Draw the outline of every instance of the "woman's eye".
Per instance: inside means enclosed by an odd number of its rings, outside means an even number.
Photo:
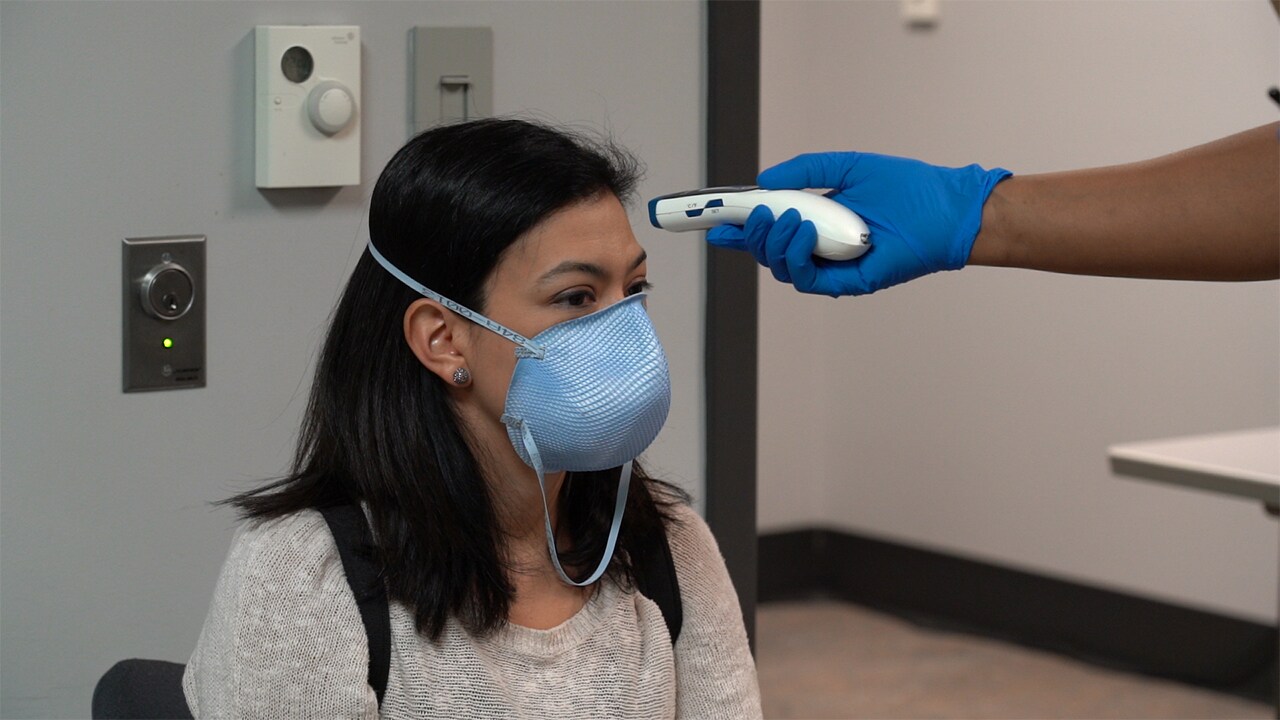
[[[565,293],[557,297],[555,303],[573,307],[581,307],[593,301],[594,297],[591,292],[582,290]]]
[[[653,285],[645,279],[634,284],[628,289],[627,294],[628,296],[637,294],[651,290]]]

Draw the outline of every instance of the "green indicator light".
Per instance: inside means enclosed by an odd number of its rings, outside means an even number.
[[[173,338],[165,337],[162,342],[164,348],[172,348],[174,344]]]

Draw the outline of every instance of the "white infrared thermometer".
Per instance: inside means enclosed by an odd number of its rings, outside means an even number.
[[[660,196],[649,202],[650,221],[656,227],[671,231],[705,230],[723,224],[743,225],[754,208],[759,205],[768,206],[776,219],[789,209],[797,209],[802,219],[813,222],[818,235],[814,256],[833,260],[848,260],[859,257],[870,248],[870,230],[861,217],[837,202],[826,197],[798,190],[766,190],[753,186],[707,188]]]

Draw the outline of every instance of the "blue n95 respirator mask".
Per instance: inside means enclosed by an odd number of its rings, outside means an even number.
[[[654,441],[665,421],[670,407],[670,379],[666,358],[643,303],[645,295],[636,294],[596,312],[557,324],[529,339],[421,285],[392,264],[370,243],[371,256],[402,283],[454,312],[514,343],[517,359],[501,418],[516,454],[536,472],[543,499],[545,528],[552,561],[562,581],[579,587],[594,583],[606,570],[614,552],[627,497],[633,460]],[[545,473],[558,471],[583,472],[606,470],[621,467],[615,510],[602,559],[587,579],[574,582],[561,567],[551,524],[545,486]]]

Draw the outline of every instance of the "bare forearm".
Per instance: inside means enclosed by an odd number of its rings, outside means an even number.
[[[1133,164],[1060,173],[1013,177],[998,184],[984,206],[981,230],[973,246],[968,264],[1009,266],[1076,274],[1200,280],[1259,280],[1280,278],[1280,123],[1274,123],[1164,157]]]

